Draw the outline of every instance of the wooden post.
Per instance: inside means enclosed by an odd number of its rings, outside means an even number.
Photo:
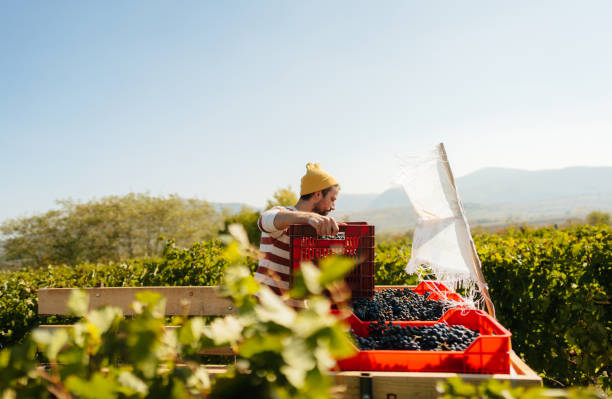
[[[481,263],[476,250],[474,242],[471,236],[465,215],[463,207],[458,196],[453,174],[451,169],[443,143],[439,143],[439,147],[443,162],[452,186],[455,191],[455,198],[461,211],[470,240],[470,244],[472,255],[472,259],[477,277],[480,283],[479,288],[485,300],[488,312],[491,316],[495,318],[495,311],[488,290],[481,268]]]

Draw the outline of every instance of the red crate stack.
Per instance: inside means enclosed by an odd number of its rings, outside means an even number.
[[[332,254],[344,255],[355,259],[357,264],[353,271],[346,276],[345,280],[352,292],[353,298],[373,297],[374,291],[374,262],[375,240],[375,227],[364,222],[348,222],[339,225],[339,234],[332,237],[327,236],[319,237],[313,227],[309,225],[298,224],[290,226],[290,256],[292,272],[298,270],[302,261],[310,261],[316,264],[318,260]]]

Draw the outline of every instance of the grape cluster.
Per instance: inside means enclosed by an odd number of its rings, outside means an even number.
[[[444,304],[439,301],[429,300],[423,295],[417,293],[407,288],[402,289],[387,289],[376,291],[373,298],[358,298],[353,301],[353,312],[361,321],[392,321],[437,320],[442,316],[444,308]]]
[[[375,322],[370,324],[369,329],[369,337],[361,337],[357,336],[352,332],[355,339],[358,345],[361,350],[423,350],[446,351],[464,351],[479,335],[478,331],[471,330],[461,325],[456,325],[450,326],[444,323],[439,323],[432,326],[423,326],[419,327],[394,325],[390,323],[379,323]]]

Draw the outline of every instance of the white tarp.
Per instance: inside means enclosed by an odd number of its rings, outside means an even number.
[[[486,300],[488,293],[480,269],[480,263],[477,256],[463,208],[455,187],[453,176],[442,144],[439,144],[432,152],[421,157],[402,159],[401,172],[398,182],[405,190],[418,216],[418,222],[414,232],[411,258],[406,268],[407,273],[419,273],[421,265],[427,265],[436,276],[436,280],[456,288],[462,286],[468,289],[468,296],[471,296],[470,287],[477,288]],[[490,305],[490,313],[494,313]]]

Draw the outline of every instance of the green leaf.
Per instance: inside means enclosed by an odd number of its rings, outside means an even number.
[[[338,256],[332,256],[324,259],[319,263],[321,274],[319,282],[322,286],[326,286],[331,283],[340,280],[355,267],[355,261],[349,258]]]
[[[250,270],[243,266],[230,266],[225,272],[223,279],[223,283],[220,290],[221,295],[231,296],[238,306],[241,306],[250,301],[254,302],[253,295],[259,291],[260,287],[258,283],[251,274]]]
[[[70,312],[76,316],[81,317],[85,316],[88,310],[89,302],[89,296],[85,291],[81,290],[73,290],[67,303]]]
[[[211,383],[209,375],[206,369],[203,365],[199,365],[196,369],[192,374],[186,381],[188,387],[192,389],[192,394],[200,394],[203,390],[208,391],[211,387]]]
[[[119,387],[116,382],[105,378],[102,374],[97,372],[93,374],[92,378],[88,380],[80,378],[75,375],[71,375],[66,378],[65,386],[70,392],[77,395],[81,398],[88,399],[115,399],[115,393]]]
[[[300,267],[305,285],[309,292],[316,294],[320,294],[322,291],[322,287],[320,282],[322,274],[320,270],[313,264],[309,262],[303,262]]]
[[[57,361],[68,366],[75,366],[78,368],[89,365],[89,358],[88,353],[86,348],[82,348],[73,345],[63,350],[59,353],[57,357]]]
[[[261,289],[259,297],[260,305],[255,308],[255,311],[258,317],[263,321],[271,321],[288,328],[291,328],[296,317],[296,312],[290,307],[285,304],[278,295],[277,295],[268,288],[264,286]]]
[[[183,326],[179,328],[178,335],[178,339],[181,344],[186,345],[192,345],[197,342],[200,338],[203,332],[204,328],[204,320],[200,317],[196,317],[188,320]]]
[[[305,283],[303,274],[301,270],[297,270],[299,271],[294,272],[292,284],[291,289],[289,293],[290,297],[294,299],[303,299],[308,296],[309,293]]]
[[[300,311],[297,316],[294,323],[293,330],[295,334],[301,337],[307,338],[318,332],[320,330],[327,327],[330,323],[330,320],[333,316],[326,317],[322,317],[311,311]],[[331,322],[333,322],[332,318]]]
[[[69,341],[69,336],[68,331],[64,328],[60,328],[51,333],[47,330],[37,329],[33,331],[32,336],[35,341],[45,347],[45,351],[44,352],[48,359],[53,361],[56,359],[59,352]]]
[[[147,313],[156,318],[160,318],[164,317],[165,313],[166,298],[160,294],[156,292],[150,291],[143,291],[135,293],[136,301],[132,303],[132,307],[136,314],[142,314]]]
[[[210,325],[204,328],[204,333],[207,337],[211,338],[216,345],[224,345],[228,344],[233,345],[240,339],[243,327],[241,323],[233,316],[229,315],[222,318],[215,319]]]
[[[245,358],[250,358],[257,354],[268,351],[272,352],[281,353],[283,346],[283,339],[286,338],[287,334],[271,334],[269,333],[264,335],[257,335],[246,339],[240,343],[238,350],[239,355]]]
[[[243,257],[243,253],[239,243],[234,241],[233,241],[228,244],[223,253],[223,255],[227,260],[230,265],[236,265],[242,262]]]
[[[325,343],[332,356],[336,359],[342,359],[350,357],[356,353],[357,349],[349,336],[342,328],[340,324],[321,330],[316,339],[321,343]]]
[[[330,370],[336,365],[336,361],[332,354],[327,347],[322,345],[318,345],[314,351],[314,355],[317,362],[318,368],[324,371]]]
[[[250,246],[248,236],[245,229],[243,225],[238,223],[233,223],[228,226],[228,231],[233,238],[244,248],[248,248]]]
[[[97,310],[92,311],[87,315],[87,319],[96,326],[100,334],[105,333],[111,326],[115,320],[117,320],[123,316],[121,309],[107,306]]]
[[[1,397],[1,399],[17,399],[17,393],[13,389],[7,388],[7,389],[0,391]]]
[[[144,395],[148,394],[148,386],[144,381],[137,377],[132,373],[128,371],[122,371],[119,375],[117,380],[119,384],[123,387],[129,388],[129,392],[123,392],[129,394],[135,393],[139,393]]]
[[[303,387],[305,380],[307,371],[312,369],[317,365],[312,353],[311,353],[303,340],[295,337],[289,337],[283,341],[283,345],[282,356],[287,365],[281,367],[281,372],[285,375],[292,385],[298,388]]]

